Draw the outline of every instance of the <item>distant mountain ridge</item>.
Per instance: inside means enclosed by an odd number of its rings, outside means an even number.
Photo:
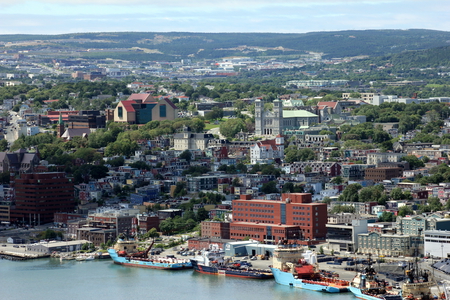
[[[39,49],[59,50],[70,49],[82,50],[93,49],[115,49],[113,53],[86,53],[86,57],[97,58],[107,57],[120,58],[120,54],[125,55],[123,59],[127,59],[127,55],[144,59],[176,60],[184,58],[210,59],[236,55],[242,56],[299,55],[309,52],[316,52],[323,53],[325,58],[348,57],[363,55],[376,56],[390,55],[410,50],[421,50],[435,48],[450,45],[450,32],[420,29],[408,30],[355,30],[324,32],[314,32],[298,34],[268,33],[194,33],[172,32],[163,33],[159,32],[114,32],[92,33],[79,33],[56,35],[0,35],[0,49],[28,50]]]

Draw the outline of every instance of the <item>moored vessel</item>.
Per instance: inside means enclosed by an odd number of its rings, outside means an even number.
[[[351,282],[349,289],[354,295],[356,297],[360,299],[371,300],[403,300],[401,292],[393,291],[388,282],[377,278],[377,274],[372,266],[371,256],[369,257],[367,266],[362,272],[358,272]]]
[[[438,295],[434,295],[432,292],[432,287],[437,286],[437,285],[433,277],[428,270],[419,270],[417,261],[414,263],[409,263],[407,268],[405,272],[406,278],[405,282],[402,285],[402,294],[404,299],[413,300],[443,299],[446,299],[444,293],[438,293]]]
[[[279,245],[274,251],[273,264],[271,269],[275,279],[278,284],[286,285],[309,290],[332,293],[339,293],[348,291],[349,282],[344,280],[323,276],[318,269],[317,261],[317,257],[315,253],[311,251],[304,251],[303,248],[290,245]]]
[[[146,250],[137,252],[137,241],[127,241],[120,239],[116,244],[114,249],[108,249],[108,252],[115,264],[133,267],[175,270],[192,268],[192,265],[190,261],[186,259],[179,259],[173,256],[161,257],[163,256],[149,256],[148,254],[154,243],[154,240]]]
[[[195,271],[204,274],[234,277],[253,279],[269,279],[273,278],[273,274],[270,270],[254,269],[249,266],[238,263],[234,263],[229,259],[225,259],[223,251],[208,251],[204,250],[206,251],[202,251],[201,255],[197,256],[190,260]]]

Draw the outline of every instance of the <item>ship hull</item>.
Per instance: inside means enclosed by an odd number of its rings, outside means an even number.
[[[310,290],[331,293],[336,293],[347,292],[348,290],[346,287],[336,286],[318,282],[314,282],[307,280],[298,279],[294,278],[293,274],[288,272],[284,272],[275,268],[271,268],[272,272],[274,276],[275,280],[278,284],[284,285]]]
[[[205,266],[201,264],[198,264],[196,260],[191,260],[192,265],[195,271],[204,274],[221,276],[232,277],[251,279],[269,279],[273,278],[273,274],[266,272],[255,272],[243,270],[231,269],[223,268],[219,268],[211,266]]]
[[[108,252],[113,260],[115,264],[131,267],[149,268],[154,269],[175,270],[188,269],[192,269],[192,263],[186,260],[171,262],[163,262],[153,261],[142,259],[137,259],[122,257],[118,256],[116,251],[113,249],[109,249]]]
[[[382,295],[374,296],[363,294],[362,290],[360,288],[354,287],[349,287],[350,292],[352,292],[354,296],[360,299],[369,300],[401,300],[403,299],[401,295]]]

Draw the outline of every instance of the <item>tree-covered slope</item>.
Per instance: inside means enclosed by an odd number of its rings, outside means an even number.
[[[300,54],[309,51],[325,53],[325,57],[344,57],[361,55],[378,56],[398,53],[408,50],[418,50],[434,48],[449,45],[450,39],[450,32],[416,29],[412,30],[374,30],[323,32],[315,32],[300,34],[259,33],[198,33],[176,32],[159,33],[153,32],[122,32],[100,33],[80,33],[57,35],[0,35],[0,48],[21,49],[34,49],[56,48],[85,49],[100,48],[104,49],[137,47],[155,55],[176,57],[211,58],[223,57],[230,55],[244,55],[248,56],[286,54]]]

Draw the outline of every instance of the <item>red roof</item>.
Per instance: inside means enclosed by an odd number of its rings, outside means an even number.
[[[257,142],[256,145],[260,148],[264,148],[268,149],[272,148],[273,150],[277,150],[276,142],[275,138],[274,140],[268,140]]]
[[[318,102],[318,104],[316,105],[321,106],[331,107],[331,108],[335,109],[337,104],[339,103],[337,102]]]
[[[124,108],[127,112],[135,112],[135,110],[133,106],[132,105],[132,104],[136,104],[136,101],[132,100],[123,100],[125,101],[121,101],[122,104]]]
[[[162,99],[167,102],[166,103],[172,107],[174,109],[178,109],[170,99],[166,98]]]
[[[153,98],[150,94],[146,93],[138,93],[134,94],[131,94],[127,100],[127,101],[132,100],[141,100],[143,102],[147,101],[145,100],[152,101],[153,99]]]

